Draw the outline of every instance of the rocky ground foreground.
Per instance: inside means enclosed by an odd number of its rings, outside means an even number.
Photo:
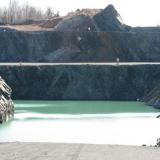
[[[122,146],[103,145],[71,144],[62,144],[40,143],[6,143],[4,144],[0,144],[0,159],[3,160],[45,160],[97,160],[159,160],[160,154],[160,148],[144,147]]]

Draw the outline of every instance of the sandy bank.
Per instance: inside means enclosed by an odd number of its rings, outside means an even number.
[[[4,144],[0,144],[0,159],[3,160],[30,160],[34,159],[35,160],[68,160],[152,160],[159,160],[160,156],[160,148],[144,147],[123,146],[101,145],[96,145],[74,144],[65,144],[43,143],[6,143]]]
[[[50,28],[44,28],[37,25],[33,25],[35,24],[31,25],[0,25],[0,27],[2,27],[12,29],[19,31],[51,31],[54,29]]]

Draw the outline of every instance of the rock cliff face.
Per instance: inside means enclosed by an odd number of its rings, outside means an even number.
[[[146,102],[146,104],[153,106],[156,108],[159,108],[160,110],[160,83],[158,82],[156,86],[156,87],[153,88],[143,99],[144,102]]]
[[[160,79],[160,65],[156,66],[152,65],[136,66],[87,66],[61,66],[39,67],[1,67],[0,73],[7,81],[11,86],[13,90],[13,99],[28,99],[33,100],[37,99],[42,100],[105,100],[134,100],[141,99],[157,84]]]
[[[4,32],[0,32],[0,51],[1,49],[0,58],[0,62],[17,62],[21,61],[28,62],[81,62],[115,62],[117,57],[119,57],[121,61],[127,62],[131,61],[135,61],[139,62],[144,61],[160,61],[160,32],[156,33],[150,32],[104,32],[54,32],[56,31],[49,32],[27,32],[9,31]]]
[[[44,31],[31,32],[19,31],[11,29],[0,28],[0,61],[7,62],[17,62],[21,61],[30,62],[41,62],[39,61],[48,62],[105,62],[116,61],[117,57],[122,61],[126,62],[131,61],[135,61],[139,62],[144,61],[160,61],[160,29],[155,27],[141,28],[133,28],[126,25],[121,22],[120,16],[113,6],[109,5],[108,7],[103,10],[93,10],[93,14],[91,10],[85,10],[79,11],[66,17],[62,17],[42,23],[41,26],[52,28],[51,31],[43,30]]]
[[[160,61],[160,27],[139,27],[133,28],[122,23],[120,16],[113,6],[110,5],[103,10],[80,10],[65,17],[61,17],[51,20],[43,21],[39,24],[41,27],[50,28],[50,31],[45,30],[36,32],[32,31],[28,32],[24,31],[19,31],[3,27],[0,27],[0,62],[115,62],[117,58],[124,62],[155,62]],[[14,91],[12,96],[16,99],[49,99],[70,100],[68,99],[81,100],[132,100],[141,99],[146,96],[145,101],[152,105],[153,103],[157,108],[159,105],[159,86],[153,89],[160,81],[160,66],[145,65],[143,66],[64,66],[42,67],[1,67],[0,73],[9,83]]]
[[[0,123],[4,122],[2,121],[6,121],[10,118],[13,117],[14,113],[14,105],[12,100],[11,99],[11,94],[12,90],[11,89],[1,77],[0,78]]]

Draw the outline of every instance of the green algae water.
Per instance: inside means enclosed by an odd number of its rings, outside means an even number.
[[[134,145],[141,145],[143,144],[152,145],[156,143],[156,139],[160,136],[160,120],[155,117],[160,114],[159,110],[157,110],[151,107],[139,102],[129,102],[95,101],[15,101],[15,116],[13,120],[0,125],[0,142],[13,142],[17,141],[24,142],[45,142],[68,143],[107,144]]]

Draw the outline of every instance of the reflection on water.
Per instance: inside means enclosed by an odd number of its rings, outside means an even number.
[[[160,137],[160,128],[159,126],[160,120],[155,118],[159,113],[159,111],[153,108],[138,102],[121,102],[89,101],[16,101],[15,104],[16,111],[14,120],[10,122],[4,124],[0,126],[0,142],[11,142],[15,141],[30,142],[51,142],[74,143],[80,143],[103,144],[121,144],[130,145],[155,144],[158,137]]]

